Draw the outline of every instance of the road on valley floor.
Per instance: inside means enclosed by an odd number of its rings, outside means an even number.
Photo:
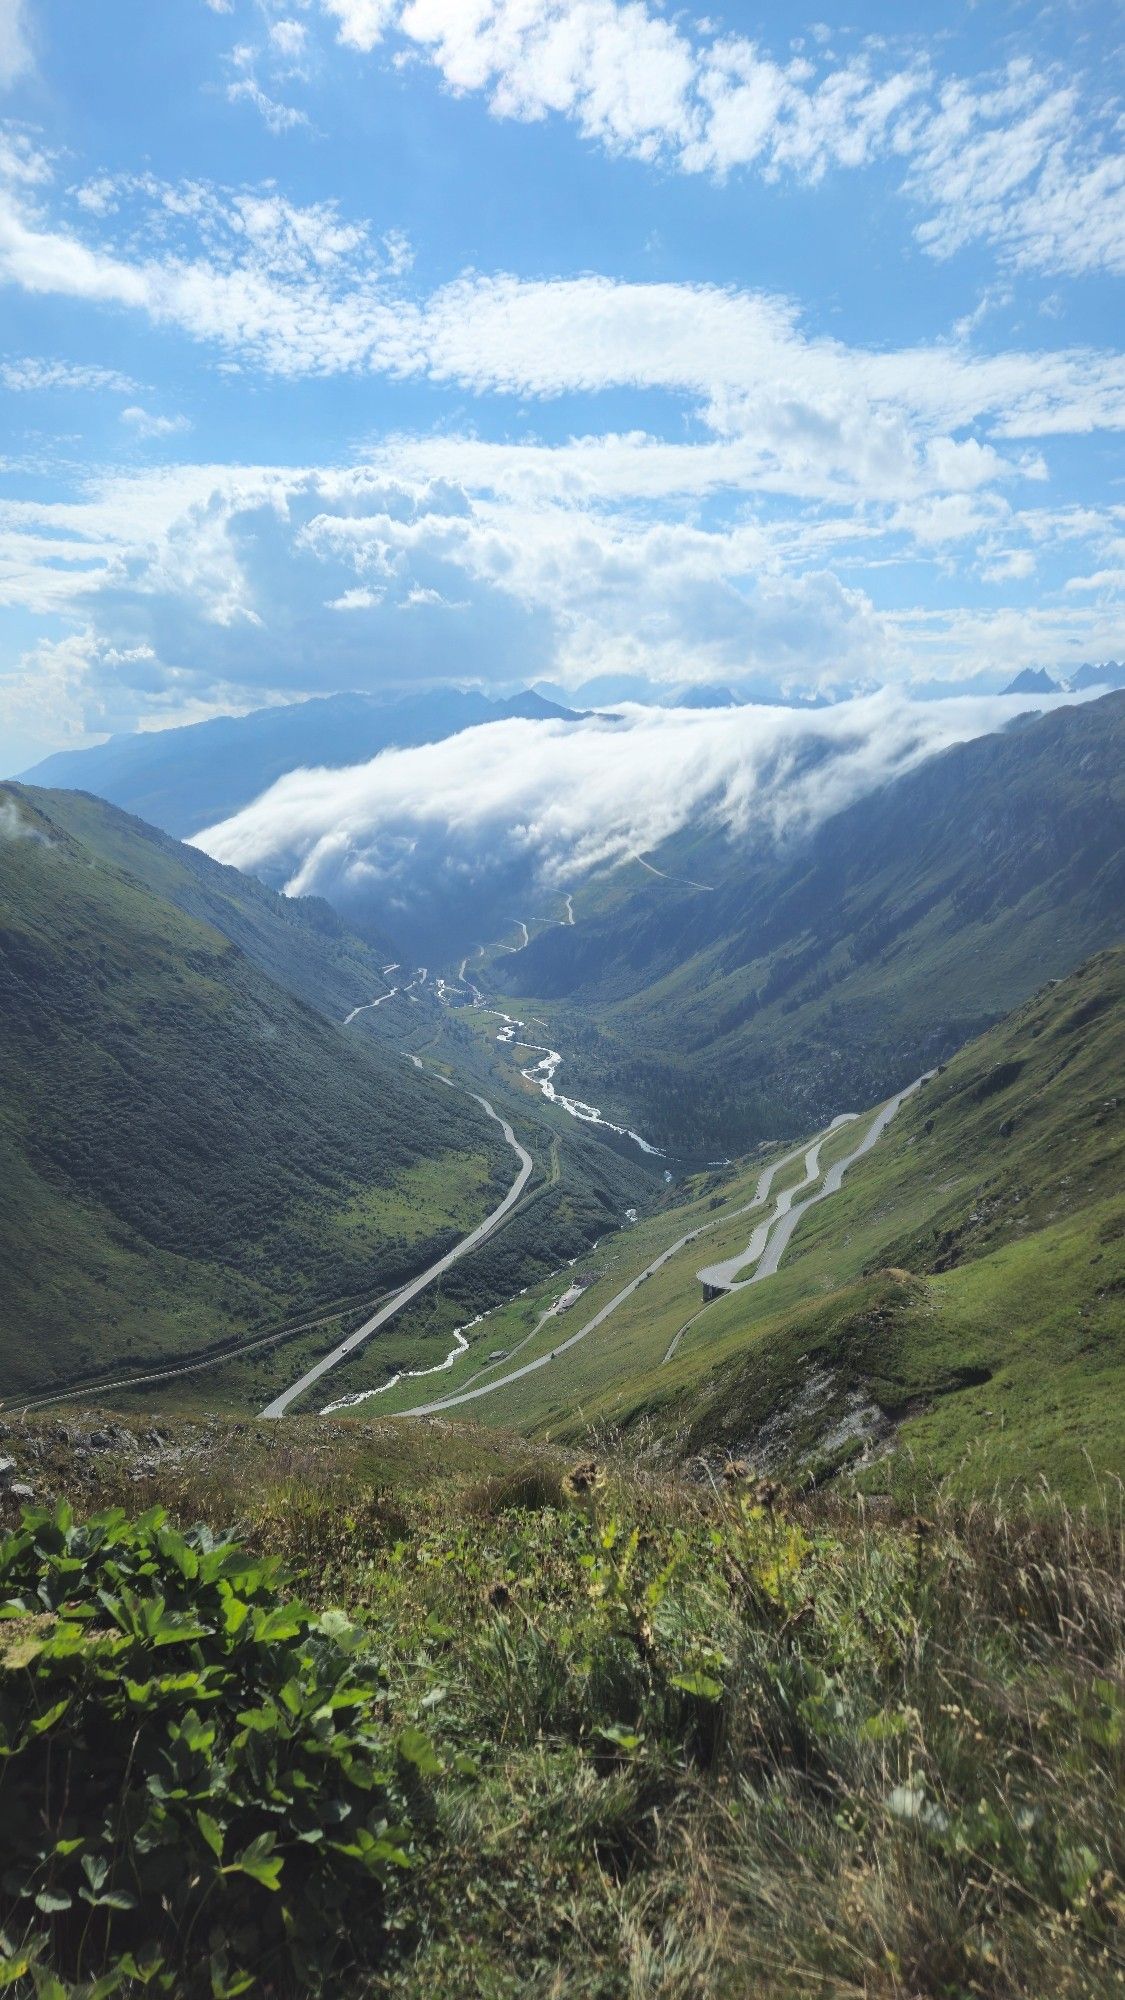
[[[480,1224],[440,1259],[406,1285],[343,1341],[263,1409],[260,1414],[263,1419],[281,1418],[290,1405],[384,1325],[405,1306],[460,1259],[484,1241],[496,1228],[520,1197],[533,1169],[532,1156],[518,1141],[511,1127],[484,1097],[468,1092],[501,1127],[506,1142],[519,1158],[519,1171],[503,1199]],[[443,1077],[438,1077],[452,1088],[461,1088]],[[424,1067],[417,1057],[411,1057],[417,1067]]]

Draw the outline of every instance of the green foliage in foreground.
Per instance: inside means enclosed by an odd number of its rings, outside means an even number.
[[[384,1678],[369,1647],[340,1612],[315,1613],[280,1594],[277,1562],[253,1557],[202,1528],[181,1536],[158,1508],[132,1523],[117,1509],[78,1527],[62,1504],[55,1512],[26,1512],[21,1530],[0,1544],[0,1708],[2,1903],[9,1933],[32,1932],[21,1950],[31,1965],[44,1956],[67,1976],[117,1974],[119,1982],[232,1996],[291,1967],[307,1991],[318,1990],[345,1948],[371,1960],[381,1947],[384,1883],[411,1860],[410,1815],[395,1771],[399,1756],[428,1757],[423,1738],[393,1744],[386,1729]]]
[[[410,1500],[308,1478],[239,1495],[246,1547],[280,1550],[336,1617],[288,1606],[277,1572],[199,1532],[180,1539],[155,1514],[131,1527],[115,1514],[83,1531],[38,1516],[0,1547],[4,1587],[28,1608],[6,1628],[0,1683],[9,1752],[0,1786],[7,1977],[19,1994],[139,1991],[125,1948],[161,1963],[147,1978],[176,1992],[313,1993],[325,1977],[350,1995],[556,1995],[585,2000],[843,1996],[1078,2000],[1118,1993],[1125,1966],[1125,1702],[1121,1547],[1108,1524],[955,1514],[938,1503],[932,1520],[879,1518],[823,1502],[787,1507],[775,1490],[730,1478],[715,1488],[656,1489],[527,1453],[506,1472]],[[59,1765],[43,1791],[49,1745],[74,1745],[68,1794]],[[180,1502],[230,1507],[219,1477]],[[178,1682],[210,1675],[211,1702]],[[199,1761],[193,1743],[214,1728],[216,1748]],[[249,1603],[233,1634],[224,1605]],[[138,1902],[107,1911],[106,1890]],[[276,1950],[263,1961],[245,1926]]]

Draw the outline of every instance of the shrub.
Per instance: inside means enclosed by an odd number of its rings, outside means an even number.
[[[0,1909],[7,1938],[22,1937],[69,1980],[116,1967],[111,1979],[154,1981],[158,1989],[235,1996],[263,1978],[268,1990],[315,1994],[350,1961],[377,1962],[389,1920],[387,1889],[413,1861],[415,1823],[435,1758],[417,1731],[395,1740],[385,1717],[385,1676],[346,1617],[287,1600],[282,1570],[199,1527],[181,1535],[158,1507],[134,1521],[111,1510],[78,1527],[64,1505],[54,1512],[26,1510],[19,1530],[0,1541]]]

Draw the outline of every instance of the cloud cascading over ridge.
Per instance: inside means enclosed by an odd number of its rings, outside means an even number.
[[[887,690],[837,707],[811,711],[753,706],[719,712],[632,707],[575,722],[513,720],[472,729],[430,746],[388,751],[358,767],[293,771],[232,818],[200,833],[193,842],[217,860],[281,881],[292,894],[322,894],[344,906],[369,900],[381,908],[407,904],[414,885],[516,867],[531,887],[573,887],[590,871],[654,849],[686,826],[704,824],[733,838],[779,840],[803,835],[834,813],[946,747],[1002,727],[1028,706],[1017,697],[967,697],[923,704]]]

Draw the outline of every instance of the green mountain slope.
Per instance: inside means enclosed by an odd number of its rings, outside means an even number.
[[[8,1396],[42,1390],[125,1360],[138,1365],[300,1316],[343,1298],[369,1298],[413,1271],[480,1218],[511,1179],[511,1154],[477,1107],[415,1074],[398,1055],[329,1021],[264,975],[245,950],[146,885],[174,867],[175,853],[92,803],[0,788],[0,1389]],[[285,961],[296,936],[311,981],[310,931],[273,899],[198,856],[187,859],[203,905],[225,898],[259,960]],[[328,932],[321,1003],[352,974],[347,946]],[[89,824],[100,847],[80,837]]]
[[[656,854],[663,878],[634,863],[577,896],[578,924],[547,928],[523,951],[496,961],[493,975],[511,993],[547,1006],[560,1045],[581,1071],[587,1095],[658,1142],[695,1155],[737,1150],[753,1140],[815,1127],[843,1105],[865,1103],[900,1086],[1089,952],[1117,941],[1125,912],[1125,694],[1116,693],[953,749],[827,821],[811,841],[787,850],[737,848],[703,827]]]
[[[1039,1475],[1078,1494],[1125,1462],[1125,953],[1119,949],[1088,962],[961,1053],[905,1110],[886,1138],[796,1236],[787,1275],[774,1282],[780,1311],[760,1296],[740,1332],[747,1347],[692,1407],[690,1442],[725,1438],[779,1461],[826,1469],[889,1446],[892,1459],[872,1467],[874,1483],[912,1478],[914,1466],[948,1471],[963,1489]],[[695,1361],[706,1354],[706,1315]],[[737,1317],[738,1296],[721,1311]]]
[[[65,791],[41,791],[12,786],[3,789],[10,796],[23,794],[32,807],[41,807],[55,823],[106,862],[124,869],[140,884],[190,917],[214,927],[270,978],[333,1020],[340,1021],[351,1009],[387,988],[380,969],[398,955],[391,942],[369,931],[365,940],[348,930],[334,910],[320,898],[287,898],[237,869],[219,864],[198,850],[88,793]]]
[[[966,1492],[1039,1476],[1079,1497],[1125,1462],[1125,949],[1094,957],[970,1045],[908,1103],[872,1152],[852,1168],[839,1194],[813,1209],[799,1228],[776,1276],[706,1307],[669,1363],[584,1401],[587,1416],[654,1417],[687,1452],[733,1450],[765,1469],[807,1479],[862,1463],[867,1484],[902,1488],[939,1473]]]

